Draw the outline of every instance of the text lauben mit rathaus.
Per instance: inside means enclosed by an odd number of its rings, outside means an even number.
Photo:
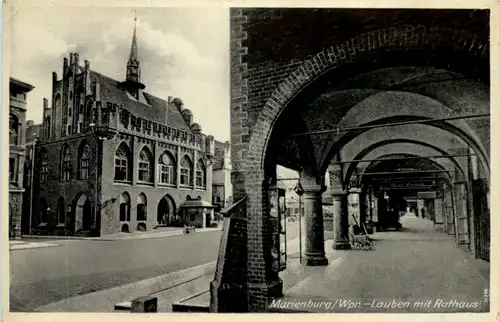
[[[435,300],[415,301],[387,300],[379,300],[375,299],[371,301],[338,300],[330,301],[315,301],[311,300],[305,301],[284,301],[280,299],[274,299],[270,305],[271,308],[296,309],[322,309],[329,310],[337,308],[341,308],[349,310],[359,308],[377,308],[384,309],[407,308],[450,308],[465,309],[463,308],[475,309],[480,307],[480,301],[465,301],[449,300],[447,301],[439,299]]]

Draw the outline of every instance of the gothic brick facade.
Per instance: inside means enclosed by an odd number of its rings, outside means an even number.
[[[102,235],[124,231],[149,230],[161,224],[180,225],[178,214],[179,205],[189,197],[211,201],[211,157],[213,153],[213,137],[204,135],[199,125],[193,122],[193,116],[179,98],[164,100],[146,92],[145,85],[141,83],[135,28],[131,50],[126,69],[126,79],[122,82],[107,77],[91,69],[88,60],[81,66],[78,53],[70,54],[70,59],[64,58],[61,79],[53,72],[51,108],[44,104],[44,118],[40,139],[36,146],[34,177],[33,215],[32,222],[34,232],[39,234]]]

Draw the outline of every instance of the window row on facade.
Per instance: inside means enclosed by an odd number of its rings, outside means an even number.
[[[206,168],[203,159],[199,159],[194,168],[192,159],[187,155],[182,158],[178,168],[177,161],[170,152],[164,151],[155,162],[152,154],[148,147],[143,147],[139,155],[138,166],[138,183],[154,183],[155,167],[156,169],[156,179],[159,184],[170,185],[177,185],[177,168],[180,172],[179,177],[179,186],[192,187],[194,182],[196,187],[206,189]],[[117,182],[128,183],[132,183],[133,165],[133,159],[131,150],[125,143],[121,143],[116,149],[114,157],[114,180]],[[90,148],[87,143],[83,143],[78,150],[78,162],[77,179],[82,180],[88,179],[90,175]],[[60,177],[62,181],[67,181],[73,179],[74,173],[72,166],[72,161],[71,148],[67,145],[63,145],[61,152],[61,162]],[[48,174],[49,168],[48,155],[46,150],[42,150],[40,160],[40,182],[44,182],[48,181]]]

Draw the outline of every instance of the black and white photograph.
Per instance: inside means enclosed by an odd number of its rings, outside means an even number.
[[[124,315],[175,313],[496,313],[491,280],[493,222],[490,213],[492,191],[491,56],[499,45],[491,40],[493,8],[422,8],[218,7],[97,7],[27,6],[4,8],[4,21],[8,19],[4,40],[8,49],[9,136],[8,237],[8,314],[29,313],[112,313]]]

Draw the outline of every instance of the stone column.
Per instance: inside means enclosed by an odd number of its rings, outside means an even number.
[[[333,249],[351,249],[348,239],[347,233],[348,229],[347,206],[347,192],[340,187],[332,188],[333,204],[333,212],[334,238]]]
[[[332,212],[333,210],[333,220],[334,238],[333,249],[351,249],[350,245],[348,241],[348,231],[347,202],[347,192],[344,188],[342,170],[340,165],[330,165],[328,169],[330,176],[330,189],[333,199]]]
[[[325,266],[329,263],[325,256],[324,245],[324,230],[323,223],[322,200],[322,193],[326,190],[326,186],[322,185],[317,185],[307,184],[302,186],[304,190],[303,201],[305,215],[306,229],[306,238],[305,257],[307,266]]]

